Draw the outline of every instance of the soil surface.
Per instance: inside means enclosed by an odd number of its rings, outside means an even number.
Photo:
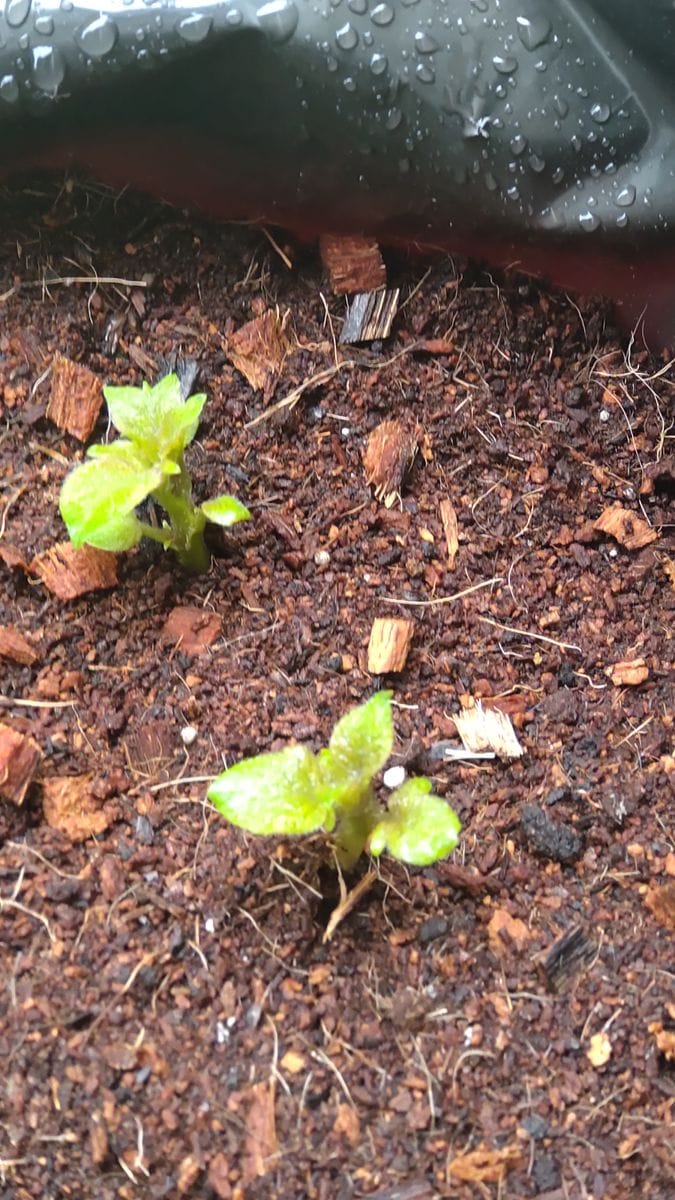
[[[1,799],[0,1197],[279,1197],[318,1200],[537,1197],[547,1200],[666,1200],[673,1165],[675,848],[673,841],[673,369],[613,331],[609,310],[447,258],[430,264],[387,255],[389,285],[401,288],[401,305],[386,342],[336,349],[346,303],[329,292],[316,248],[297,246],[271,230],[291,269],[261,229],[212,225],[141,198],[37,179],[3,195],[0,231],[0,625],[15,636],[0,663],[0,722],[34,741],[42,756],[23,804]],[[152,544],[118,558],[116,586],[66,602],[48,591],[31,560],[67,538],[56,507],[61,481],[84,448],[45,416],[56,351],[112,384],[154,380],[179,360],[195,361],[208,402],[189,460],[198,498],[234,491],[254,516],[215,543],[211,572],[190,578]],[[257,841],[230,827],[204,802],[206,779],[241,757],[299,740],[318,749],[340,715],[384,685],[394,689],[397,763],[430,777],[462,817],[463,839],[451,861],[417,871],[383,858],[379,876],[327,943],[322,939],[339,891],[326,842]],[[452,717],[470,697],[509,713],[525,754],[516,760],[451,761],[443,751],[460,744]],[[289,344],[278,377],[256,392],[232,364],[232,338],[244,324],[276,307]],[[362,463],[369,434],[384,420],[400,420],[419,449],[391,508],[375,497]],[[372,620],[396,615],[415,622],[407,664],[399,675],[372,676],[366,666]],[[449,555],[443,521],[449,503],[457,518],[458,550]],[[106,436],[105,407],[92,438]]]

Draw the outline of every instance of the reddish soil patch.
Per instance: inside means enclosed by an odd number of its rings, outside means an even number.
[[[315,1200],[540,1197],[549,1200],[666,1200],[672,1168],[667,1137],[673,1106],[673,626],[672,471],[673,372],[634,345],[628,363],[603,308],[548,294],[524,278],[496,279],[447,259],[426,267],[389,258],[389,285],[401,287],[402,306],[387,344],[346,350],[334,371],[344,300],[326,298],[318,253],[290,245],[290,272],[259,230],[208,225],[140,199],[39,182],[3,198],[0,253],[0,624],[27,654],[1,659],[0,720],[38,745],[43,756],[23,806],[1,799],[0,1197],[306,1197]],[[63,602],[25,566],[65,538],[56,503],[62,478],[83,447],[47,419],[49,368],[57,351],[113,384],[155,377],[179,356],[195,359],[209,401],[190,458],[198,498],[234,490],[254,517],[215,542],[212,572],[190,579],[151,545],[119,558],[115,586]],[[294,739],[323,744],[336,718],[384,682],[395,690],[398,763],[430,774],[465,826],[455,861],[413,872],[391,862],[326,945],[321,939],[338,892],[324,846],[255,841],[229,827],[203,804],[205,782],[226,763]],[[298,402],[247,428],[266,406],[226,357],[233,332],[277,305],[290,343],[270,405],[294,394]],[[526,754],[515,762],[448,763],[442,744],[458,744],[452,717],[468,694],[509,711]],[[390,509],[372,495],[361,456],[378,423],[413,418],[420,449]],[[404,671],[383,681],[366,670],[372,620],[394,615],[416,623]],[[296,392],[315,373],[323,382]]]

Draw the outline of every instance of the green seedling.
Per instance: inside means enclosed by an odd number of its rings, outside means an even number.
[[[446,801],[433,794],[431,782],[423,777],[410,779],[390,794],[386,808],[376,799],[372,778],[383,768],[392,751],[394,735],[391,707],[391,692],[382,692],[345,715],[335,726],[328,747],[315,754],[302,745],[293,745],[281,751],[264,754],[234,765],[214,780],[206,793],[218,811],[236,825],[256,835],[302,835],[321,829],[333,833],[340,866],[350,870],[364,850],[376,857],[386,850],[394,857],[410,865],[428,865],[449,854],[457,844],[461,823]]]
[[[193,502],[191,480],[184,463],[184,452],[196,433],[206,396],[201,394],[183,399],[178,378],[172,373],[153,386],[103,388],[112,423],[122,437],[113,443],[93,445],[87,450],[88,460],[74,469],[65,479],[60,496],[60,511],[74,546],[89,545],[111,551],[127,551],[147,536],[173,552],[187,569],[198,572],[208,571],[210,559],[203,533],[207,522],[226,527],[251,517],[249,511],[234,496],[222,495],[198,506]],[[166,518],[159,527],[141,520],[135,511],[150,496],[164,511]]]

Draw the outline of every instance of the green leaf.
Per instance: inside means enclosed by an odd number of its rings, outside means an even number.
[[[373,777],[385,764],[391,753],[394,735],[391,707],[391,691],[382,691],[373,696],[370,700],[347,713],[335,726],[328,747],[318,758],[325,785],[331,789],[336,803],[358,802],[359,798],[369,786]]]
[[[456,847],[461,827],[459,820],[450,806],[442,799],[432,793],[432,786],[429,780],[423,777],[409,780],[393,792],[389,799],[388,812],[372,831],[369,841],[369,850],[372,855],[377,856],[385,849],[394,857],[406,863],[417,866],[429,865],[448,855]]]
[[[132,514],[115,518],[88,535],[87,544],[103,550],[118,552],[129,550],[138,544],[143,535],[142,526],[136,517]]]
[[[59,503],[61,513],[74,546],[79,546],[86,542],[93,544],[92,538],[99,536],[106,537],[105,530],[131,515],[138,504],[142,502],[162,480],[160,469],[142,466],[128,444],[115,443],[115,447],[104,448],[111,453],[95,456],[78,467],[67,476],[62,486]],[[126,525],[127,537],[131,527]]]
[[[280,752],[265,754],[238,763],[216,778],[208,789],[207,795],[221,814],[234,824],[254,834],[265,835],[277,834],[294,835],[309,833],[322,827],[330,830],[334,823],[333,806],[321,792],[315,757],[305,746],[294,745]]]
[[[201,509],[208,521],[223,527],[228,527],[238,522],[249,519],[251,515],[249,511],[236,497],[228,495],[222,495],[202,503]]]
[[[142,387],[104,387],[104,392],[112,422],[121,434],[137,443],[148,461],[179,456],[195,435],[206,399],[204,394],[196,395],[183,402],[180,384],[176,374],[165,376],[153,387],[144,382]]]

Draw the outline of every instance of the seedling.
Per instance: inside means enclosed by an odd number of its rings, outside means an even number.
[[[191,480],[184,462],[184,450],[195,436],[206,397],[203,393],[183,399],[178,377],[171,373],[152,386],[103,388],[112,423],[123,437],[113,443],[92,445],[87,452],[89,460],[75,468],[65,479],[60,496],[60,511],[74,546],[88,545],[111,551],[127,551],[147,536],[175,553],[184,567],[197,572],[207,571],[210,559],[203,533],[207,522],[228,527],[251,516],[247,508],[233,496],[222,495],[198,506],[193,502]],[[135,509],[150,496],[165,512],[167,518],[158,527],[140,519]]]
[[[394,734],[391,710],[391,692],[383,691],[345,715],[335,726],[328,747],[315,754],[303,745],[292,745],[281,751],[264,754],[234,765],[214,780],[206,793],[220,813],[236,825],[256,835],[302,835],[322,828],[333,833],[340,866],[349,870],[364,850],[377,857],[386,849],[393,857],[413,865],[428,865],[449,854],[456,846],[461,826],[455,813],[444,800],[433,794],[431,782],[423,777],[409,779],[390,794],[386,808],[378,802],[373,787],[373,776],[383,768],[392,751]]]

